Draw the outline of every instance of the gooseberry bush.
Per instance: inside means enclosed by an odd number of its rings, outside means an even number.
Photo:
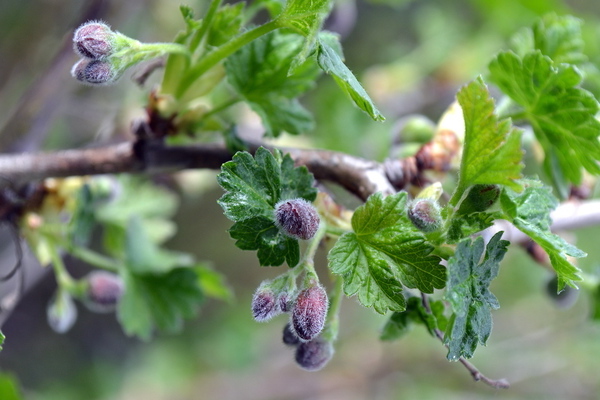
[[[338,318],[343,297],[355,297],[363,306],[390,317],[380,333],[382,340],[396,340],[405,334],[410,324],[422,324],[435,340],[446,345],[448,361],[462,361],[474,378],[495,387],[508,387],[507,381],[488,378],[467,361],[492,333],[492,311],[501,306],[490,288],[509,246],[496,221],[522,232],[518,244],[533,243],[538,254],[545,254],[555,274],[553,292],[571,291],[581,285],[596,294],[597,278],[587,285],[575,259],[587,255],[552,232],[550,212],[600,172],[598,101],[585,85],[589,70],[578,18],[549,14],[513,37],[510,47],[491,57],[487,69],[459,89],[455,99],[416,154],[380,163],[326,150],[277,148],[268,142],[284,133],[300,136],[314,128],[313,116],[299,101],[322,73],[331,76],[354,104],[372,118],[374,124],[385,119],[345,62],[338,35],[321,28],[333,4],[327,0],[266,0],[228,4],[213,0],[204,16],[197,18],[190,7],[182,6],[183,28],[171,43],[142,43],[118,32],[101,21],[89,21],[74,31],[74,49],[81,59],[72,67],[72,77],[88,85],[130,84],[121,79],[125,71],[141,62],[162,57],[162,81],[148,95],[146,119],[134,126],[135,141],[109,147],[74,151],[58,166],[41,171],[24,169],[30,164],[16,162],[28,156],[51,163],[67,157],[66,153],[6,156],[0,170],[7,182],[30,183],[24,200],[6,208],[5,217],[22,234],[42,265],[52,265],[58,287],[48,306],[48,323],[57,333],[67,332],[76,321],[76,300],[94,311],[115,312],[126,334],[148,341],[156,331],[174,332],[181,328],[184,319],[194,317],[205,297],[231,298],[224,276],[191,255],[166,249],[164,244],[174,233],[175,194],[141,176],[114,173],[199,168],[221,169],[217,179],[224,192],[218,203],[232,223],[229,234],[241,250],[255,251],[261,266],[279,267],[281,274],[257,287],[249,311],[259,323],[289,313],[288,322],[277,319],[285,344],[295,349],[295,362],[306,370],[320,370],[332,358],[340,326]],[[260,117],[265,132],[261,141],[245,140],[238,133],[232,107],[243,102]],[[62,255],[68,254],[98,269],[82,279],[74,279],[65,268]],[[323,183],[335,182],[365,203],[349,211]],[[315,253],[326,246],[328,265],[315,269]],[[22,194],[10,186],[4,186],[3,201]],[[92,233],[101,231],[102,249],[91,247]],[[266,9],[268,21],[255,26],[254,15]],[[535,152],[539,157],[528,157],[526,166],[524,152]]]

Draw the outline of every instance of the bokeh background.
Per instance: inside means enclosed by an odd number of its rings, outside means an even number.
[[[259,268],[253,253],[238,250],[226,232],[229,224],[215,201],[221,194],[212,171],[188,171],[175,176],[181,204],[175,219],[179,230],[168,247],[191,252],[225,275],[235,296],[233,302],[207,301],[198,316],[177,335],[158,335],[149,344],[125,337],[114,316],[93,314],[81,308],[75,328],[63,335],[56,334],[46,324],[46,306],[55,288],[54,279],[27,254],[25,259],[30,276],[27,293],[1,328],[8,338],[0,355],[0,399],[68,400],[299,399],[355,400],[364,399],[596,399],[600,394],[600,324],[589,320],[594,301],[584,289],[570,309],[561,308],[547,295],[546,284],[552,275],[529,258],[523,249],[513,245],[491,287],[502,307],[494,313],[494,329],[487,347],[480,347],[473,360],[482,372],[493,378],[505,377],[513,384],[510,390],[495,390],[474,381],[460,364],[447,362],[443,346],[419,326],[397,342],[382,342],[377,338],[386,320],[348,298],[342,304],[341,329],[334,359],[319,373],[302,372],[293,361],[293,353],[280,342],[285,316],[262,325],[253,321],[249,310],[252,293],[261,281],[279,274],[276,268]],[[283,137],[287,144],[327,148],[379,160],[389,155],[401,119],[418,112],[436,121],[452,101],[459,87],[483,72],[496,51],[506,48],[510,35],[549,12],[570,13],[584,20],[588,56],[600,66],[600,8],[596,0],[416,0],[341,0],[326,27],[342,33],[347,65],[358,75],[388,120],[377,124],[355,108],[326,76],[302,102],[316,115],[316,129],[303,139]],[[182,26],[177,2],[162,0],[95,1],[53,0],[0,0],[0,152],[84,147],[128,138],[132,120],[141,116],[152,80],[142,89],[125,77],[118,85],[97,89],[78,85],[68,72],[77,58],[70,49],[71,31],[87,18],[101,18],[121,32],[144,41],[169,41]],[[592,275],[600,266],[599,229],[590,228],[569,234],[569,238],[590,255],[578,265]],[[9,268],[14,259],[14,247],[5,229],[0,232],[0,268]],[[89,269],[72,259],[66,260],[74,276],[84,275]],[[190,0],[186,3],[201,13],[209,2]],[[317,263],[325,275],[323,250]]]

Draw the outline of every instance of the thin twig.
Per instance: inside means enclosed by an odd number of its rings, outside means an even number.
[[[481,381],[486,384],[492,387],[506,389],[510,387],[509,382],[505,379],[500,379],[496,380],[488,378],[483,374],[471,363],[463,357],[460,357],[458,361],[469,371],[475,381]],[[428,314],[434,315],[432,313],[427,295],[425,293],[421,293],[422,303]],[[437,328],[435,328],[434,331],[438,339],[444,344],[444,334]],[[447,347],[449,345],[443,344]]]

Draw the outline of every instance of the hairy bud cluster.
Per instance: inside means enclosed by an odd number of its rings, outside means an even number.
[[[294,331],[290,323],[289,323],[284,326],[282,339],[283,343],[291,347],[295,347],[295,362],[302,368],[309,371],[316,371],[322,369],[333,356],[334,350],[332,342],[324,339],[321,335],[309,341],[302,341]]]
[[[424,199],[417,199],[412,202],[408,208],[408,216],[413,225],[423,232],[428,233],[439,229],[442,224],[442,220],[439,205],[434,201],[425,197]]]
[[[251,306],[253,316],[256,321],[261,322],[265,322],[282,313],[290,312],[291,304],[290,294],[281,280],[277,279],[273,281],[266,280],[262,282],[254,294]]]
[[[105,271],[98,270],[90,273],[85,279],[87,283],[87,291],[84,299],[84,303],[91,311],[98,312],[112,312],[121,298],[124,292],[124,285],[122,280],[118,275]]]
[[[117,72],[109,62],[100,60],[80,59],[73,67],[71,71],[72,76],[76,78],[80,82],[91,85],[106,85],[112,83],[117,77]]]
[[[326,291],[321,285],[314,285],[303,290],[298,294],[292,310],[292,325],[297,336],[304,341],[309,341],[319,335],[324,326],[328,308],[328,300]]]
[[[74,50],[81,56],[88,59],[98,60],[103,59],[111,55],[114,49],[113,38],[114,34],[108,25],[98,21],[91,21],[83,24],[74,32],[73,42]]]
[[[275,206],[275,220],[278,227],[288,236],[298,239],[307,240],[312,238],[316,233],[319,227],[320,221],[319,215],[315,207],[309,202],[301,198],[279,201]]]

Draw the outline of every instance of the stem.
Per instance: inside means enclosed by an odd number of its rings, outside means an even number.
[[[269,21],[269,22],[250,30],[233,39],[210,52],[197,64],[187,72],[180,82],[176,95],[177,98],[182,97],[195,80],[222,60],[235,52],[245,45],[258,38],[280,27],[278,21]]]
[[[339,328],[339,313],[343,296],[343,280],[339,277],[335,276],[335,280],[334,287],[330,294],[330,301],[329,308],[325,324],[325,329],[321,335],[324,339],[332,342],[337,339]]]
[[[215,107],[211,110],[203,115],[200,121],[204,120],[211,116],[224,110],[236,104],[242,100],[238,98],[233,98]]]
[[[89,249],[77,246],[72,246],[68,248],[68,252],[73,256],[91,265],[107,270],[114,272],[119,271],[123,267],[120,262],[100,254],[96,252]]]
[[[75,288],[76,284],[74,280],[67,271],[61,256],[59,254],[57,248],[56,243],[52,243],[49,247],[50,257],[52,261],[52,266],[55,273],[57,284],[62,288],[66,290],[70,293]]]
[[[344,229],[339,227],[328,225],[327,224],[325,234],[329,236],[334,236],[339,237],[346,233],[350,232],[351,230]]]
[[[473,364],[468,361],[463,357],[460,357],[458,361],[470,372],[472,376],[475,381],[481,381],[488,385],[497,389],[499,388],[506,389],[510,387],[509,382],[505,379],[500,379],[496,380],[488,378],[477,369]],[[428,298],[426,294],[421,292],[422,303],[424,307],[428,314],[433,315],[430,307]],[[444,344],[444,334],[437,328],[435,328],[434,331],[438,339]],[[448,347],[445,343],[444,345]]]
[[[208,10],[203,20],[200,28],[193,37],[190,43],[189,47],[191,52],[194,53],[201,41],[204,36],[212,24],[215,15],[223,0],[212,0]]]

